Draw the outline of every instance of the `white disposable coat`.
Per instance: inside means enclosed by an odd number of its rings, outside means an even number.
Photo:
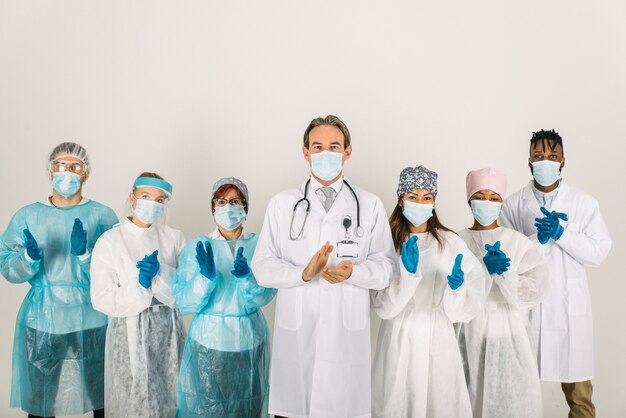
[[[469,250],[463,240],[452,232],[442,231],[443,247],[428,233],[418,234],[418,246],[420,254],[418,272],[413,276],[408,273],[397,257],[396,275],[387,289],[371,292],[372,303],[376,312],[382,319],[372,373],[373,387],[373,402],[372,411],[374,417],[451,418],[471,417],[472,413],[459,349],[453,323],[469,321],[481,311],[485,300],[485,273],[479,262]],[[463,253],[462,267],[465,282],[455,291],[449,287],[447,276],[451,274],[456,256]]]
[[[590,296],[585,266],[597,266],[603,262],[611,247],[611,239],[599,209],[597,200],[580,190],[570,186],[561,179],[558,192],[550,209],[568,214],[569,221],[560,221],[566,230],[557,241],[551,240],[545,245],[540,245],[536,240],[535,218],[544,217],[532,189],[532,182],[505,200],[500,220],[501,225],[511,227],[534,240],[548,264],[551,287],[547,297],[541,305],[530,312],[531,340],[537,353],[541,380],[563,382],[579,382],[594,378],[592,317]]]
[[[328,241],[334,245],[346,238],[342,222],[347,214],[352,218],[351,232],[356,228],[357,206],[354,197],[346,185],[342,186],[330,210],[327,214],[314,192],[309,188],[310,213],[302,237],[297,240],[290,240],[289,232],[294,206],[303,196],[304,183],[301,188],[280,193],[270,200],[252,264],[252,268],[259,284],[278,289],[270,378],[270,413],[295,417],[369,417],[371,408],[370,379],[370,316],[369,289],[381,289],[387,286],[394,268],[395,256],[387,216],[380,198],[353,186],[360,203],[361,225],[365,234],[360,238],[352,237],[358,244],[358,259],[345,258],[355,264],[350,279],[339,284],[331,284],[319,276],[307,283],[302,280],[302,272],[312,256]],[[294,224],[294,234],[298,234],[306,206],[300,204]],[[343,258],[338,258],[336,246],[329,258],[328,267],[336,266]]]
[[[181,356],[184,343],[184,333],[181,314],[174,306],[172,287],[178,263],[178,256],[186,243],[181,231],[155,224],[147,228],[140,228],[126,218],[121,225],[108,231],[99,238],[93,251],[91,269],[92,280],[91,295],[93,306],[110,317],[105,350],[105,406],[107,417],[176,417],[176,389]],[[139,270],[135,264],[157,249],[160,269],[147,290],[138,283]]]
[[[526,329],[528,309],[539,304],[545,297],[549,288],[547,265],[533,243],[523,234],[508,228],[499,227],[493,230],[475,231],[464,229],[458,233],[473,253],[481,262],[486,253],[485,246],[500,241],[502,250],[511,260],[508,270],[501,275],[489,275],[485,266],[487,302],[484,309],[477,317],[461,326],[459,340],[474,418],[540,418],[542,414],[542,403],[540,383],[537,366]]]

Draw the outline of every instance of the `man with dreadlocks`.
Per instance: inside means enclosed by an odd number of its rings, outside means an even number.
[[[599,266],[608,254],[612,243],[596,199],[582,191],[567,184],[560,176],[565,163],[562,138],[556,131],[541,131],[533,133],[530,143],[530,155],[528,163],[533,179],[528,185],[506,199],[501,215],[500,224],[517,230],[535,240],[549,267],[551,289],[544,302],[530,312],[530,335],[538,358],[540,378],[545,381],[560,382],[570,409],[569,418],[595,417],[595,407],[592,401],[592,380],[594,373],[591,303],[585,266]]]

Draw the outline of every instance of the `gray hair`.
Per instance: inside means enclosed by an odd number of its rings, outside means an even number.
[[[310,131],[319,126],[333,126],[338,128],[342,133],[344,137],[344,148],[350,147],[351,139],[350,134],[348,129],[344,122],[336,116],[332,115],[328,115],[325,117],[319,117],[312,120],[306,129],[304,133],[304,138],[303,144],[305,148],[309,148],[309,137]]]

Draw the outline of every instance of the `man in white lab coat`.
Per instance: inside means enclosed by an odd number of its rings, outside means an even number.
[[[343,175],[343,165],[351,156],[350,134],[345,124],[335,116],[314,119],[304,133],[303,156],[311,166],[311,176],[299,187],[280,193],[272,198],[267,209],[264,222],[252,263],[252,269],[259,285],[278,289],[270,378],[269,412],[278,416],[297,417],[369,417],[371,405],[370,380],[370,319],[369,290],[386,288],[391,278],[396,258],[386,213],[380,198],[352,185]]]
[[[611,240],[600,212],[597,200],[559,178],[565,164],[562,138],[554,130],[534,132],[531,140],[529,166],[534,179],[525,187],[509,197],[504,204],[500,221],[501,225],[511,227],[534,239],[547,262],[550,272],[551,289],[545,301],[530,313],[530,333],[537,352],[541,380],[560,382],[570,409],[569,418],[595,417],[595,407],[592,401],[592,389],[591,380],[594,376],[591,302],[585,266],[597,266],[603,262],[611,247]]]

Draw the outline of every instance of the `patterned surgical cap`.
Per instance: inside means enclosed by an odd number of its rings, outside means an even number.
[[[429,191],[436,197],[437,193],[437,173],[429,170],[423,166],[417,167],[407,167],[401,171],[397,191],[398,198],[402,196],[406,193],[417,189],[421,189]]]

